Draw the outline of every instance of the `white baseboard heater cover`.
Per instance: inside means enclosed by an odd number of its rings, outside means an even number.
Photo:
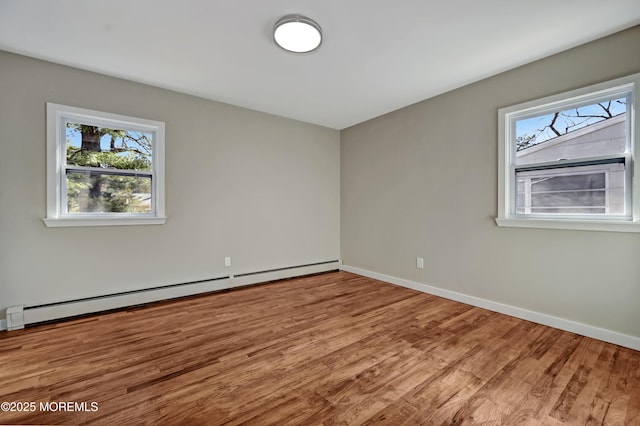
[[[17,306],[11,306],[6,309],[6,326],[8,331],[16,330],[24,328],[24,305],[19,305]]]
[[[317,273],[339,270],[340,266],[340,260],[334,260],[303,265],[226,276],[190,282],[86,298],[33,306],[25,306],[19,314],[24,316],[19,318],[18,314],[12,310],[14,316],[9,321],[9,310],[16,307],[7,308],[7,330],[13,330],[22,328],[26,325],[50,321],[54,320],[133,306],[158,301],[172,299],[204,293],[219,291],[238,287]],[[13,328],[8,328],[11,323]]]

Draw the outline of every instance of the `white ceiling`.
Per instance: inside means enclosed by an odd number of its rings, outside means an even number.
[[[259,0],[0,0],[0,49],[169,89],[337,129],[341,129],[458,87],[621,30],[640,23],[640,0]],[[281,51],[272,41],[272,27],[280,17],[294,13],[305,15],[321,24],[325,35],[321,48],[313,54],[298,56]]]

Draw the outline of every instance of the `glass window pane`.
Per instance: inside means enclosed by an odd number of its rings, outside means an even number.
[[[567,109],[523,119],[516,120],[515,125],[516,132],[514,141],[516,152],[515,164],[520,165],[556,161],[560,159],[575,159],[625,153],[626,149],[627,129],[626,119],[628,102],[627,97],[616,97],[591,104]]]
[[[147,171],[151,171],[153,133],[114,129],[75,123],[66,123],[66,159],[68,165]]]
[[[535,208],[540,207],[589,207],[593,206],[604,207],[606,200],[606,195],[604,190],[599,190],[595,191],[573,191],[550,193],[532,194],[531,199],[531,207]]]
[[[608,214],[615,215],[624,214],[626,201],[624,187],[625,164],[617,162],[599,164],[538,170],[516,171],[516,194],[514,206],[516,213],[523,214],[537,213],[554,214]]]
[[[531,213],[556,214],[572,215],[575,214],[606,214],[606,208],[532,208]]]
[[[88,171],[67,171],[67,205],[68,213],[151,213],[151,176],[127,176]]]
[[[606,177],[604,173],[597,173],[593,174],[587,174],[571,175],[551,177],[533,178],[531,191],[532,193],[539,192],[570,190],[600,189],[604,189],[606,184]]]

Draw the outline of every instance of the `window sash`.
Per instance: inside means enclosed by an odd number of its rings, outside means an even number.
[[[510,200],[510,216],[516,218],[529,218],[576,219],[591,219],[600,220],[604,219],[627,220],[632,217],[631,204],[631,192],[629,188],[631,176],[630,155],[620,156],[598,157],[591,159],[585,159],[578,161],[560,161],[552,163],[542,163],[538,165],[512,166],[510,178],[512,190]],[[555,177],[574,175],[605,173],[606,184],[604,188],[597,188],[590,190],[584,190],[584,192],[605,191],[605,213],[557,213],[527,212],[518,212],[518,173],[554,171],[560,171],[551,175]],[[624,212],[620,214],[613,214],[609,212],[611,189],[609,175],[610,171],[606,169],[598,169],[584,170],[591,166],[616,165],[614,164],[624,164]],[[545,210],[541,207],[534,207],[531,200],[526,200],[524,205],[539,210]],[[576,209],[583,209],[595,208],[599,206],[575,206]],[[557,206],[558,209],[567,209],[571,206]],[[554,191],[557,192],[575,192],[579,190]],[[533,195],[534,191],[529,191],[528,195]],[[550,175],[542,173],[541,177]],[[541,191],[546,194],[551,191]]]
[[[609,171],[605,170],[593,170],[576,173],[569,172],[565,173],[540,175],[522,175],[517,177],[518,181],[523,180],[523,187],[521,192],[519,181],[516,190],[516,214],[527,214],[555,210],[559,210],[565,213],[578,210],[605,210],[601,212],[609,214],[609,197],[610,193],[609,182]],[[541,190],[532,186],[550,179],[558,178],[580,176],[593,176],[596,175],[603,175],[603,185],[595,188],[583,189],[570,188],[559,190]],[[588,201],[591,201],[588,196],[602,194],[602,203],[594,204],[572,205],[561,205],[537,204],[534,199],[535,197],[539,201],[547,196],[555,196],[586,195]],[[542,179],[538,182],[533,183],[533,179]],[[592,215],[593,211],[588,213]]]
[[[155,180],[152,173],[148,172],[142,172],[126,170],[96,168],[88,167],[67,167],[61,177],[62,199],[62,216],[67,217],[92,216],[106,216],[114,218],[123,217],[146,217],[155,215],[156,207],[156,197],[153,196],[155,187]],[[141,177],[150,179],[151,189],[149,194],[150,198],[150,210],[147,212],[69,212],[69,199],[68,174],[73,172],[101,175],[129,177]]]
[[[68,124],[80,124],[136,132],[151,133],[153,142],[151,146],[151,171],[145,171],[85,166],[67,165],[66,143],[60,146],[60,158],[61,168],[60,179],[61,196],[59,216],[63,218],[88,217],[106,217],[116,219],[122,217],[157,217],[156,179],[154,179],[157,149],[156,144],[156,127],[148,127],[137,123],[115,122],[109,119],[80,117],[73,114],[65,114],[61,120],[60,131],[62,135],[61,141],[66,141],[66,129]],[[149,212],[68,212],[69,192],[67,181],[67,174],[74,171],[134,177],[138,176],[151,178],[151,208]]]
[[[572,108],[578,108],[603,101],[615,97],[626,97],[627,101],[626,137],[625,150],[624,154],[630,153],[631,149],[631,139],[633,96],[634,83],[629,83],[620,86],[588,93],[580,96],[563,98],[557,101],[518,110],[506,113],[506,117],[508,128],[507,137],[505,141],[509,146],[509,162],[515,164],[517,148],[515,141],[516,135],[516,121],[553,113]],[[568,160],[578,160],[577,156]]]
[[[60,216],[72,218],[82,216],[101,216],[113,218],[124,217],[156,217],[156,196],[153,195],[156,193],[156,179],[154,179],[153,166],[151,171],[143,171],[109,168],[82,166],[66,165],[66,154],[65,152],[63,171],[60,175],[61,199],[60,212]],[[151,179],[151,204],[149,212],[69,212],[68,208],[69,196],[68,180],[67,176],[69,172],[93,173],[103,175],[108,175],[128,177],[147,177]]]
[[[512,167],[514,172],[519,172],[560,169],[575,167],[598,165],[621,163],[627,165],[630,161],[630,156],[626,154],[602,156],[587,158],[583,158],[575,160],[560,160],[552,162],[533,163],[524,165],[513,165]]]
[[[118,175],[135,177],[140,176],[153,176],[153,171],[145,171],[135,170],[121,169],[109,168],[95,167],[85,166],[65,165],[65,172],[68,173],[69,171],[86,172],[93,172],[103,174]]]

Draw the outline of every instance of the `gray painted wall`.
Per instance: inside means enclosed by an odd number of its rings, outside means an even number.
[[[503,107],[640,71],[640,26],[618,34],[462,88],[340,132],[7,53],[0,52],[0,310],[15,304],[32,305],[265,269],[336,259],[341,255],[346,264],[640,337],[640,235],[618,233],[498,228],[493,219],[497,213],[497,109]],[[84,228],[46,228],[41,220],[45,213],[45,105],[47,101],[164,121],[167,126],[167,224],[160,226]],[[425,270],[415,269],[415,256],[425,257]],[[223,256],[233,256],[233,268],[223,268]]]
[[[341,131],[341,252],[344,264],[497,302],[634,336],[640,336],[640,234],[532,229],[500,228],[496,226],[498,153],[497,109],[503,107],[577,88],[640,71],[640,26],[470,85]],[[425,270],[416,269],[417,256],[425,258]]]
[[[0,315],[7,306],[18,304],[33,305],[228,275],[339,259],[339,135],[337,131],[109,77],[7,53],[0,53]],[[45,215],[45,105],[47,101],[166,122],[166,200],[168,221],[163,225],[75,228],[46,228],[42,220]],[[232,256],[233,268],[223,268],[224,256]]]

